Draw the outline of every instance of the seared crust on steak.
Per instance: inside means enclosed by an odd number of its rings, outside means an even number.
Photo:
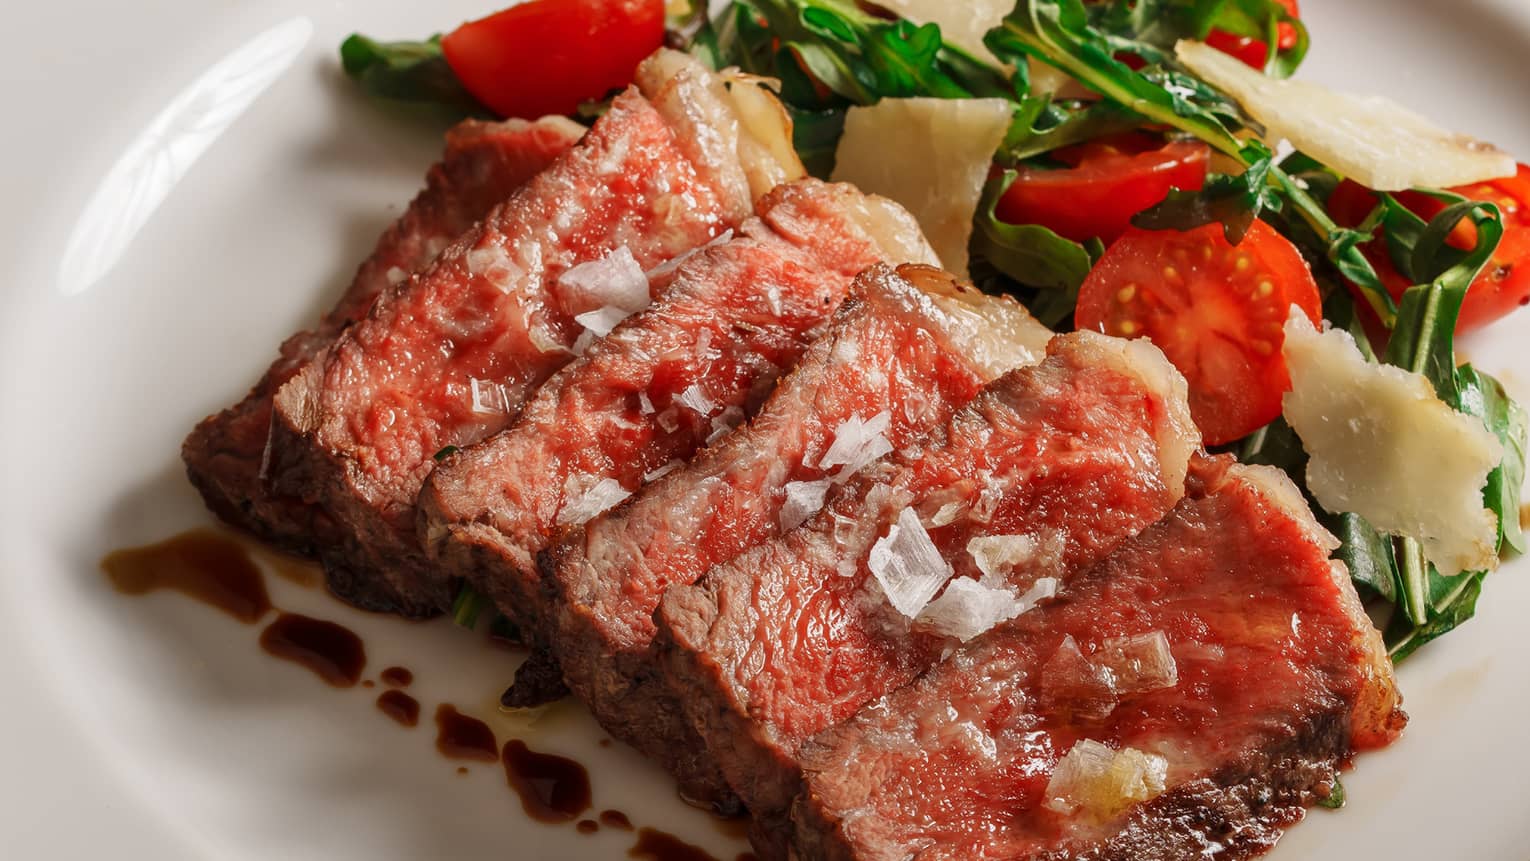
[[[1118,543],[1160,518],[1183,494],[1185,457],[1198,443],[1188,416],[1183,382],[1152,345],[1079,332],[1053,338],[1043,363],[1006,374],[931,435],[866,469],[832,495],[827,507],[807,524],[715,568],[693,586],[673,586],[662,599],[657,620],[673,686],[733,788],[757,817],[780,816],[797,791],[797,747],[814,734],[851,716],[864,704],[913,680],[936,661],[945,645],[941,637],[914,627],[888,603],[867,562],[870,550],[907,508],[925,522],[934,547],[959,576],[978,574],[967,542],[984,535],[1028,535],[1039,550],[1001,575],[1021,591],[1040,576],[1063,577],[1107,555]]]
[[[242,401],[200,422],[183,443],[181,454],[191,481],[217,516],[286,551],[310,556],[328,531],[316,512],[295,499],[271,496],[262,485],[260,472],[269,432],[272,399],[277,389],[356,320],[360,319],[382,291],[428,265],[446,246],[577,141],[586,129],[563,117],[549,117],[533,122],[515,119],[495,123],[466,119],[447,132],[442,160],[429,169],[425,187],[379,239],[371,256],[360,266],[346,292],[314,329],[297,333],[281,345],[278,357]],[[331,578],[331,589],[374,610],[387,594],[368,600],[366,585]]]
[[[747,187],[724,181],[739,161],[739,129],[713,129],[708,141],[734,144],[701,149],[679,135],[703,117],[725,114],[709,88],[693,87],[698,104],[660,92],[660,110],[633,89],[621,95],[582,140],[440,255],[430,269],[383,293],[368,315],[277,392],[267,468],[274,491],[310,501],[335,522],[339,539],[320,553],[326,563],[386,578],[404,603],[443,607],[451,597],[452,583],[429,575],[430,564],[415,540],[415,497],[437,454],[449,446],[468,446],[513,422],[530,393],[570,359],[580,327],[573,317],[591,310],[558,289],[559,274],[624,247],[646,271],[736,226],[752,209]],[[710,80],[699,64],[661,52],[644,69],[664,61],[694,81]],[[650,86],[667,86],[665,77],[645,72],[638,77]]]
[[[987,382],[1010,367],[1038,361],[1051,334],[1011,299],[987,296],[931,268],[878,266],[861,275],[826,333],[816,340],[749,423],[708,446],[690,463],[652,482],[630,501],[591,522],[545,553],[541,560],[555,594],[552,638],[567,681],[606,729],[678,774],[696,773],[698,760],[710,767],[701,744],[664,679],[651,645],[655,630],[652,615],[667,587],[692,583],[709,568],[779,534],[788,484],[826,481],[838,469],[819,466],[842,422],[889,413],[885,439],[895,448],[906,445],[965,404]],[[926,292],[916,289],[904,276],[916,277]]]
[[[800,749],[805,788],[793,807],[795,849],[803,858],[876,859],[938,857],[1056,859],[1240,859],[1266,852],[1311,803],[1331,792],[1337,771],[1360,745],[1393,739],[1405,722],[1380,643],[1340,566],[1327,558],[1336,542],[1320,528],[1287,478],[1272,469],[1238,466],[1226,457],[1199,461],[1186,498],[1170,515],[1067,583],[1055,599],[961,647],[916,682],[867,706],[856,717],[820,734]],[[1106,638],[1163,633],[1177,668],[1174,683],[1110,694],[1106,709],[1082,713],[1058,695],[1055,658],[1071,638],[1088,654]],[[1049,780],[1059,758],[1082,738],[1160,756],[1166,764],[1163,792],[1114,814],[1055,806]]]

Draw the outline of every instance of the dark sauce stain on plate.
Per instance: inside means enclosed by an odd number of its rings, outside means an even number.
[[[449,758],[492,762],[499,758],[497,740],[491,728],[481,720],[461,713],[451,704],[442,704],[436,709],[435,718],[437,729],[436,747],[441,754]]]
[[[260,644],[267,653],[308,668],[329,684],[336,687],[351,687],[358,681],[365,665],[365,650],[361,640],[356,634],[339,624],[298,614],[282,613],[261,633]]]
[[[517,794],[527,815],[540,822],[559,823],[574,820],[590,807],[591,789],[588,772],[580,763],[564,757],[533,751],[522,740],[510,739],[504,746],[501,758],[509,785]]]
[[[576,825],[576,830],[581,834],[589,835],[597,833],[600,828],[599,823],[594,820],[588,819],[582,819]]]
[[[629,817],[620,810],[608,809],[601,812],[598,817],[601,824],[607,827],[625,831],[632,831],[634,827]]]
[[[629,857],[654,861],[720,861],[716,857],[700,847],[686,842],[672,834],[652,828],[639,829],[637,842],[627,851]]]
[[[393,666],[385,669],[379,674],[379,678],[385,685],[395,688],[406,688],[412,683],[414,676],[410,670],[403,667]]]
[[[263,576],[244,547],[239,542],[207,529],[196,529],[155,544],[114,551],[102,559],[101,566],[116,591],[128,595],[142,595],[161,590],[173,590],[220,610],[246,624],[256,623],[270,611],[271,605]]]
[[[420,705],[416,699],[400,690],[386,690],[379,695],[376,700],[376,706],[384,714],[402,726],[412,728],[418,724]]]

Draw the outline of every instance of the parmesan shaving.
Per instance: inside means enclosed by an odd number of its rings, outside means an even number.
[[[955,572],[937,550],[913,509],[904,507],[884,537],[874,542],[866,564],[895,609],[910,620],[917,616]]]
[[[1484,142],[1445,130],[1415,112],[1379,96],[1362,97],[1337,92],[1310,81],[1273,79],[1218,50],[1200,42],[1182,41],[1175,47],[1179,60],[1193,72],[1236,99],[1246,112],[1265,127],[1268,144],[1282,140],[1366,187],[1380,191],[1397,191],[1415,187],[1452,187],[1515,175],[1515,159]]]
[[[1368,363],[1348,333],[1334,329],[1320,333],[1294,307],[1285,328],[1284,352],[1293,384],[1283,401],[1284,414],[1310,456],[1306,477],[1309,490],[1328,511],[1356,513],[1382,531],[1418,540],[1428,560],[1446,575],[1492,568],[1496,563],[1497,521],[1484,506],[1482,491],[1489,473],[1503,460],[1502,445],[1479,419],[1454,410],[1440,400],[1424,376],[1394,366]]]
[[[944,268],[965,278],[973,218],[996,151],[1011,123],[1014,105],[1003,99],[889,98],[868,107],[850,107],[837,151],[833,180],[852,183],[868,193],[882,195],[902,205],[915,217]]]

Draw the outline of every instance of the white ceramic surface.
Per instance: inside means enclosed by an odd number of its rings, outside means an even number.
[[[742,846],[677,801],[663,775],[627,751],[598,749],[599,730],[574,706],[559,707],[532,726],[512,726],[491,708],[513,661],[444,623],[416,625],[353,613],[318,592],[269,578],[278,605],[345,622],[365,636],[370,676],[395,661],[415,668],[426,714],[423,728],[403,731],[372,708],[372,691],[329,689],[306,671],[261,655],[256,632],[174,594],[127,600],[107,589],[96,565],[103,552],[212,522],[182,477],[176,447],[194,420],[242,395],[282,337],[314,317],[337,294],[359,258],[415,188],[439,144],[431,117],[367,103],[337,72],[334,47],[352,29],[395,38],[427,33],[486,10],[481,2],[430,4],[229,0],[92,4],[62,0],[8,9],[0,88],[9,102],[0,151],[0,449],[10,459],[0,505],[0,858],[49,858],[622,858],[631,837],[606,830],[592,838],[525,819],[497,767],[475,764],[465,778],[432,750],[428,711],[446,699],[543,749],[575,755],[592,765],[596,810],[613,806],[731,857]],[[1400,674],[1413,724],[1394,749],[1360,758],[1344,812],[1317,812],[1289,834],[1274,859],[1530,858],[1530,760],[1521,726],[1530,710],[1530,642],[1521,628],[1530,603],[1530,564],[1515,562],[1490,579],[1479,619],[1407,662]],[[1305,0],[1316,43],[1305,74],[1356,90],[1382,92],[1530,158],[1528,0]],[[1529,315],[1468,343],[1466,351],[1530,401]]]

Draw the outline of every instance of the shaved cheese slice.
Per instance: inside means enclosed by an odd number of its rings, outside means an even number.
[[[886,535],[875,542],[869,554],[867,565],[892,605],[905,617],[914,619],[953,575],[953,570],[940,554],[913,509],[905,507]]]
[[[1283,140],[1362,185],[1381,191],[1395,191],[1415,187],[1453,187],[1513,175],[1516,170],[1515,160],[1492,145],[1440,128],[1425,117],[1384,98],[1340,93],[1309,81],[1273,79],[1205,43],[1183,40],[1175,47],[1179,60],[1193,72],[1234,98],[1252,118],[1265,126],[1269,144]]]
[[[1368,363],[1348,333],[1336,330],[1318,333],[1302,313],[1293,308],[1285,329],[1284,351],[1293,386],[1284,399],[1284,414],[1310,455],[1306,483],[1316,499],[1331,512],[1355,512],[1383,531],[1418,539],[1428,560],[1446,574],[1487,569],[1496,564],[1496,519],[1484,506],[1482,492],[1489,472],[1502,461],[1502,445],[1480,420],[1454,410],[1440,400],[1425,377],[1393,366]]]
[[[867,192],[882,195],[903,205],[919,223],[945,269],[965,277],[968,245],[971,234],[973,217],[996,150],[1010,126],[1013,105],[1004,99],[912,99],[886,99],[869,107],[850,107],[837,151],[833,180],[852,183]]]
[[[1098,819],[1112,818],[1134,804],[1152,799],[1165,790],[1168,776],[1167,760],[1160,755],[1147,753],[1128,747],[1117,751],[1102,743],[1091,739],[1080,739],[1058,763],[1047,785],[1045,807],[1064,814],[1079,812]]]

